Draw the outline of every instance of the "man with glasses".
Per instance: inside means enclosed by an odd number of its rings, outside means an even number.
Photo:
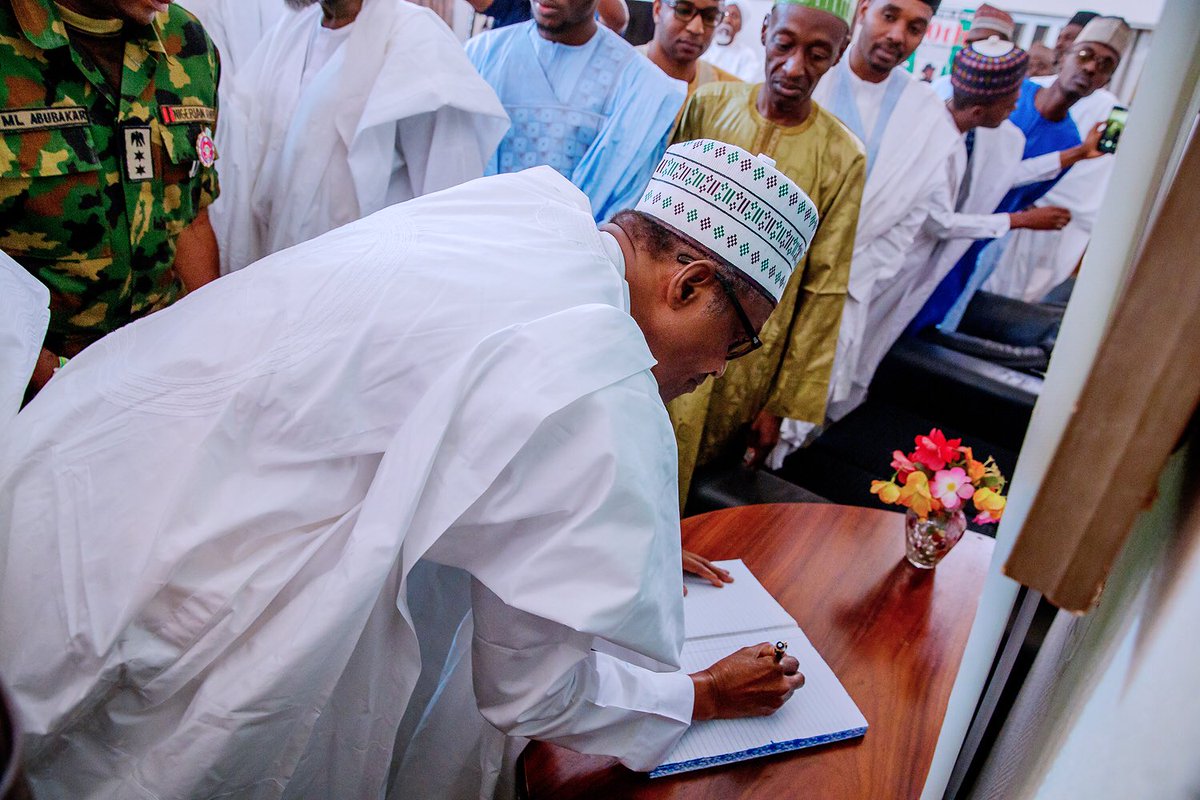
[[[718,25],[725,16],[724,4],[719,0],[653,0],[653,11],[655,22],[654,36],[649,43],[636,48],[670,77],[687,82],[689,98],[699,86],[718,81],[737,81],[737,77],[709,63],[701,57],[709,49]]]
[[[385,209],[214,282],[178,305],[102,340],[71,361],[5,430],[0,478],[0,669],[22,716],[30,776],[39,796],[107,800],[137,797],[421,798],[489,797],[527,737],[614,757],[640,771],[660,764],[694,720],[770,715],[803,683],[798,664],[766,643],[738,650],[691,675],[680,670],[683,620],[681,567],[697,569],[681,550],[673,435],[664,404],[751,350],[818,225],[810,200],[768,160],[720,142],[696,141],[673,146],[632,208],[597,227],[585,195],[548,167],[484,178]]]
[[[844,302],[863,182],[864,156],[861,145],[836,118],[810,98],[814,87],[845,51],[853,10],[852,1],[805,0],[776,4],[761,34],[766,45],[765,83],[718,83],[699,88],[686,105],[675,138],[679,141],[702,137],[730,142],[773,158],[780,171],[806,190],[822,219],[821,227],[784,293],[778,310],[762,333],[763,348],[731,364],[724,376],[704,383],[697,392],[674,401],[670,407],[679,449],[681,499],[685,501],[696,467],[762,462],[777,438],[780,418],[822,419],[840,316]]]
[[[1083,28],[1073,50],[1064,60],[1055,79],[1046,87],[1029,78],[1024,82],[1016,108],[1010,119],[1024,134],[1026,141],[1023,158],[1028,159],[1077,148],[1084,140],[1070,110],[1080,101],[1109,83],[1132,39],[1132,31],[1124,19],[1117,17],[1096,17]],[[951,270],[917,317],[917,328],[935,324],[947,330],[955,330],[973,294],[993,277],[1015,234],[1011,232],[980,250],[972,248]],[[1012,213],[1029,209],[1078,167],[1072,166],[1050,179],[1012,188],[996,209],[996,213]],[[1013,267],[1007,267],[990,285],[1003,290],[1006,284],[1012,288],[1004,293],[1021,297],[1032,276],[1007,273]],[[1092,186],[1091,190],[1102,196],[1104,187]],[[1093,135],[1094,128],[1083,132]],[[1050,282],[1045,291],[1056,285]]]
[[[756,82],[762,78],[762,55],[756,44],[761,34],[761,26],[756,24],[743,32],[744,14],[741,3],[731,0],[725,4],[726,13],[716,30],[712,47],[705,53],[705,60],[745,81]]]
[[[1083,257],[1115,163],[1115,156],[1107,154],[1077,165],[1067,173],[1041,198],[1034,203],[1035,208],[1062,206],[1070,210],[1072,218],[1060,231],[1019,231],[1013,234],[984,288],[989,291],[1029,301],[1039,300],[1073,273]],[[1106,122],[1113,108],[1120,100],[1106,86],[1078,99],[1070,108],[1070,115],[1083,138]],[[1032,79],[1040,86],[1048,87],[1056,82],[1057,75]]]
[[[548,164],[588,195],[596,221],[604,221],[636,201],[666,147],[674,121],[686,95],[686,84],[672,79],[637,53],[633,46],[595,21],[597,0],[535,0],[530,21],[487,32],[468,41],[466,48],[470,60],[499,97],[513,123],[489,162],[486,174],[508,173]]]
[[[994,37],[964,46],[954,57],[946,115],[961,135],[960,143],[948,164],[940,188],[931,200],[925,222],[897,270],[880,287],[865,328],[869,333],[862,346],[848,401],[856,404],[864,401],[877,367],[945,276],[977,240],[988,241],[1016,228],[1060,228],[1070,216],[1066,209],[1050,207],[1004,214],[992,213],[1011,187],[1052,177],[1065,167],[1098,154],[1095,140],[1066,152],[1024,160],[1025,136],[1008,119],[1016,105],[1031,57],[1011,42]]]
[[[1066,24],[1062,27],[1057,35],[1054,47],[1054,63],[1056,68],[1060,67],[1070,52],[1082,29],[1095,18],[1100,16],[1098,12],[1082,10],[1075,13]]]

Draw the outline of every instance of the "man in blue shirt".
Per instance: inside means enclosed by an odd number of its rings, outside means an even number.
[[[487,174],[514,172],[547,164],[566,177],[587,195],[596,221],[605,221],[618,211],[636,204],[666,146],[668,136],[686,93],[686,84],[669,77],[613,32],[595,22],[597,0],[539,0],[533,4],[533,20],[489,32],[467,41],[467,56],[498,95],[513,123],[489,164]]]
[[[1023,85],[1017,107],[1010,118],[1026,137],[1024,159],[1071,149],[1082,143],[1081,135],[1070,115],[1071,106],[1108,84],[1132,38],[1132,32],[1125,20],[1118,17],[1097,17],[1085,26],[1060,66],[1057,81],[1044,88],[1028,78]],[[989,276],[1003,250],[1006,239],[978,241],[972,246],[937,288],[910,328],[914,333],[934,324],[954,331],[973,293]],[[996,209],[996,213],[1013,213],[1026,209],[1048,192],[1066,173],[1066,168],[1052,179],[1013,188]]]

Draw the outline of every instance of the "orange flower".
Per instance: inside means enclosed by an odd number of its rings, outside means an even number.
[[[927,518],[934,502],[927,477],[923,472],[918,471],[910,474],[905,478],[905,486],[900,490],[898,499],[901,504],[911,509],[921,518]]]
[[[966,467],[967,474],[972,484],[976,483],[984,477],[986,473],[986,468],[984,464],[973,459],[968,454],[968,459]]]
[[[901,487],[892,481],[872,481],[870,490],[872,494],[876,494],[883,503],[891,505],[895,504],[900,495]]]

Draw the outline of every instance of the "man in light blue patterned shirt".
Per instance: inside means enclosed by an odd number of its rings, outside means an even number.
[[[636,52],[627,42],[595,21],[596,0],[534,0],[532,21],[488,32],[467,42],[469,59],[496,92],[513,122],[490,162],[487,174],[512,172],[547,164],[568,178],[588,196],[595,219],[603,222],[620,210],[634,206],[666,146],[674,119],[687,93],[685,83],[670,78]]]

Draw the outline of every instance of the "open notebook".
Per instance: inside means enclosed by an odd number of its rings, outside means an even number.
[[[776,602],[740,560],[716,562],[731,573],[736,581],[721,588],[688,577],[688,594],[684,599],[686,641],[680,658],[684,672],[697,672],[739,648],[764,642],[787,641],[789,653],[798,659],[807,682],[782,708],[770,717],[695,722],[663,763],[650,773],[652,778],[863,736],[868,723],[832,671],[812,646],[793,618]]]

